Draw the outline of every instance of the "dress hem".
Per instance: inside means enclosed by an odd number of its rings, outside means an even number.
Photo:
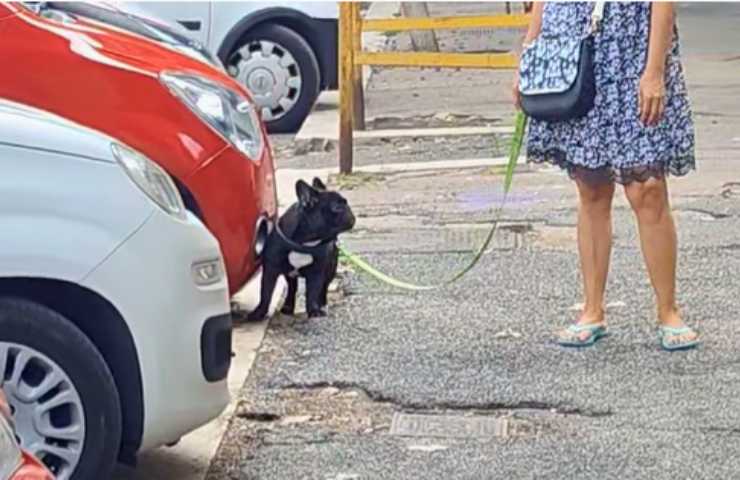
[[[588,167],[576,164],[568,160],[567,155],[562,149],[552,149],[544,151],[536,149],[527,149],[527,162],[541,164],[547,163],[558,167],[567,172],[571,179],[583,180],[589,183],[616,183],[626,185],[635,182],[644,182],[652,178],[663,178],[669,176],[684,176],[696,169],[694,153],[689,153],[663,160],[658,160],[648,164],[621,168],[610,165],[605,165],[597,167]]]

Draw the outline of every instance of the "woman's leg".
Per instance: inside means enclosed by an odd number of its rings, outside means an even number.
[[[644,182],[633,182],[625,186],[625,193],[637,217],[642,251],[656,296],[659,323],[669,327],[680,327],[684,325],[677,306],[675,284],[677,253],[677,235],[670,207],[666,178],[652,178]],[[696,336],[696,332],[677,337],[683,340],[693,340]]]
[[[605,319],[604,310],[604,296],[610,260],[612,237],[611,206],[615,188],[613,183],[590,183],[577,178],[576,182],[578,189],[580,201],[579,205],[577,234],[584,293],[584,307],[581,317],[578,322],[579,325],[604,323]],[[586,331],[579,334],[582,340],[587,339],[590,334]],[[563,335],[570,334],[564,330]]]

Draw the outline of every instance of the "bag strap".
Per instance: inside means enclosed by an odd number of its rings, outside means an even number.
[[[598,29],[603,18],[606,2],[604,1],[598,1],[594,2],[594,6],[592,14],[591,29],[591,34],[595,33]]]

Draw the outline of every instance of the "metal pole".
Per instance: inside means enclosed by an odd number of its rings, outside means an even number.
[[[352,13],[353,6],[351,2],[340,2],[339,41],[339,70],[340,104],[339,139],[339,171],[343,174],[348,174],[352,172],[353,160],[353,123],[354,83],[353,79],[354,67],[354,55]]]

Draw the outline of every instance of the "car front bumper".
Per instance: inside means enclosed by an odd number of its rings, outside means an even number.
[[[104,296],[115,306],[128,325],[137,351],[143,394],[143,433],[140,450],[170,443],[217,416],[228,405],[229,397],[226,380],[231,352],[231,338],[228,330],[230,306],[227,282],[224,273],[216,282],[206,286],[198,286],[193,278],[193,264],[216,259],[223,269],[218,242],[193,214],[189,214],[186,221],[177,220],[156,209],[147,221],[85,279],[85,285]]]

